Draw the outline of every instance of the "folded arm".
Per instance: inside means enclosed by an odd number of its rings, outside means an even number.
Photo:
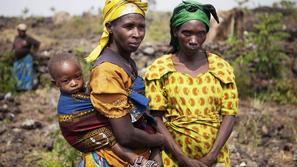
[[[146,132],[142,130],[133,127],[129,113],[128,115],[121,117],[122,118],[109,119],[113,130],[113,132],[119,144],[131,148],[141,148],[158,147],[164,144],[164,139],[163,135],[159,133],[155,134],[149,134]]]

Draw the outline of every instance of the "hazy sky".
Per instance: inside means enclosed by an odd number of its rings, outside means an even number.
[[[92,10],[95,14],[98,10],[98,8],[102,7],[104,3],[104,0],[0,0],[0,15],[9,16],[20,16],[25,8],[29,9],[28,15],[48,16],[54,13],[49,9],[53,7],[57,11],[62,11],[60,10],[66,11],[74,15],[78,15],[85,11]],[[200,2],[213,4],[216,8],[220,10],[224,10],[232,8],[237,5],[236,0],[222,0],[218,1],[212,0],[200,0]],[[156,10],[167,11],[171,11],[176,5],[183,0],[156,0],[157,3]],[[274,2],[280,1],[278,0],[251,0],[252,2],[248,6],[255,7],[260,5],[258,4],[270,5]]]

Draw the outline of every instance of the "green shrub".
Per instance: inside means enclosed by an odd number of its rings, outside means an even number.
[[[254,27],[255,31],[248,33],[246,40],[242,41],[237,39],[234,37],[230,37],[227,42],[230,48],[225,54],[231,58],[235,55],[239,57],[236,60],[232,62],[235,69],[236,79],[240,96],[243,98],[257,96],[264,100],[270,100],[282,103],[290,103],[297,104],[297,99],[293,92],[297,92],[296,87],[296,83],[292,76],[288,65],[289,59],[284,50],[282,42],[288,37],[288,34],[282,31],[282,21],[285,17],[279,13],[270,14],[272,13],[262,13],[257,16],[258,23]],[[255,79],[260,80],[265,80],[266,84],[263,88],[255,82]]]
[[[15,88],[16,80],[13,76],[12,74],[13,74],[12,70],[13,64],[13,57],[14,57],[12,52],[5,52],[1,55],[0,56],[0,82],[1,80],[0,87],[0,92],[6,93],[9,92],[15,93]]]
[[[282,27],[281,21],[283,17],[283,15],[279,13],[273,14],[265,13],[258,16],[259,23],[255,25],[256,32],[250,32],[248,36],[248,45],[252,45],[253,48],[249,49],[245,54],[243,58],[245,63],[255,65],[251,68],[252,72],[259,73],[269,78],[273,78],[280,77],[281,72],[279,71],[281,66],[282,66],[283,60],[287,60],[287,56],[284,52],[281,44],[276,42],[276,41],[280,42],[286,38],[288,34],[280,31]]]

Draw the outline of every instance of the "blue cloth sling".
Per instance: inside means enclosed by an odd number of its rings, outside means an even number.
[[[92,104],[88,95],[83,96],[83,95],[78,96],[61,92],[60,97],[58,103],[57,110],[58,114],[71,114],[74,112],[82,112],[90,110],[94,109],[93,108]]]

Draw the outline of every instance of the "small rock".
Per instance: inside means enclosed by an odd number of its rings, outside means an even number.
[[[30,119],[26,120],[24,121],[26,122],[23,122],[21,127],[24,129],[30,130],[40,128],[42,127],[42,124],[40,122]]]
[[[50,139],[47,141],[48,142],[44,144],[44,146],[48,151],[52,151],[52,150],[54,146],[55,140],[54,139]]]
[[[7,104],[3,104],[0,108],[0,112],[5,113],[9,111],[8,109],[8,105]]]
[[[15,99],[14,103],[17,107],[18,106],[21,104],[21,101],[18,99]]]
[[[8,119],[12,121],[15,120],[15,115],[12,113],[8,113],[7,116]]]
[[[248,165],[244,162],[242,162],[242,164],[241,162],[239,166],[242,167],[246,167]]]
[[[236,145],[230,144],[229,147],[230,152],[232,153],[236,153],[237,152],[237,148],[234,146]]]
[[[22,131],[21,129],[17,128],[13,128],[13,130],[11,130],[15,133],[18,133]]]
[[[16,107],[15,106],[12,110],[12,112],[17,114],[21,113],[21,112],[20,108]]]
[[[152,47],[147,47],[143,49],[143,53],[147,55],[153,55],[155,53],[155,49]]]
[[[6,132],[6,127],[5,126],[1,126],[0,129],[0,135],[1,135]]]
[[[263,135],[267,135],[269,131],[268,132],[268,128],[264,125],[264,127],[263,125],[261,129],[263,134]]]
[[[12,97],[12,93],[10,92],[9,92],[5,94],[4,99],[7,100]]]
[[[285,143],[284,147],[283,145],[283,150],[286,151],[291,151],[293,148],[293,144],[289,143]]]
[[[257,163],[253,161],[249,161],[247,164],[247,166],[252,167],[258,167],[258,164]]]

